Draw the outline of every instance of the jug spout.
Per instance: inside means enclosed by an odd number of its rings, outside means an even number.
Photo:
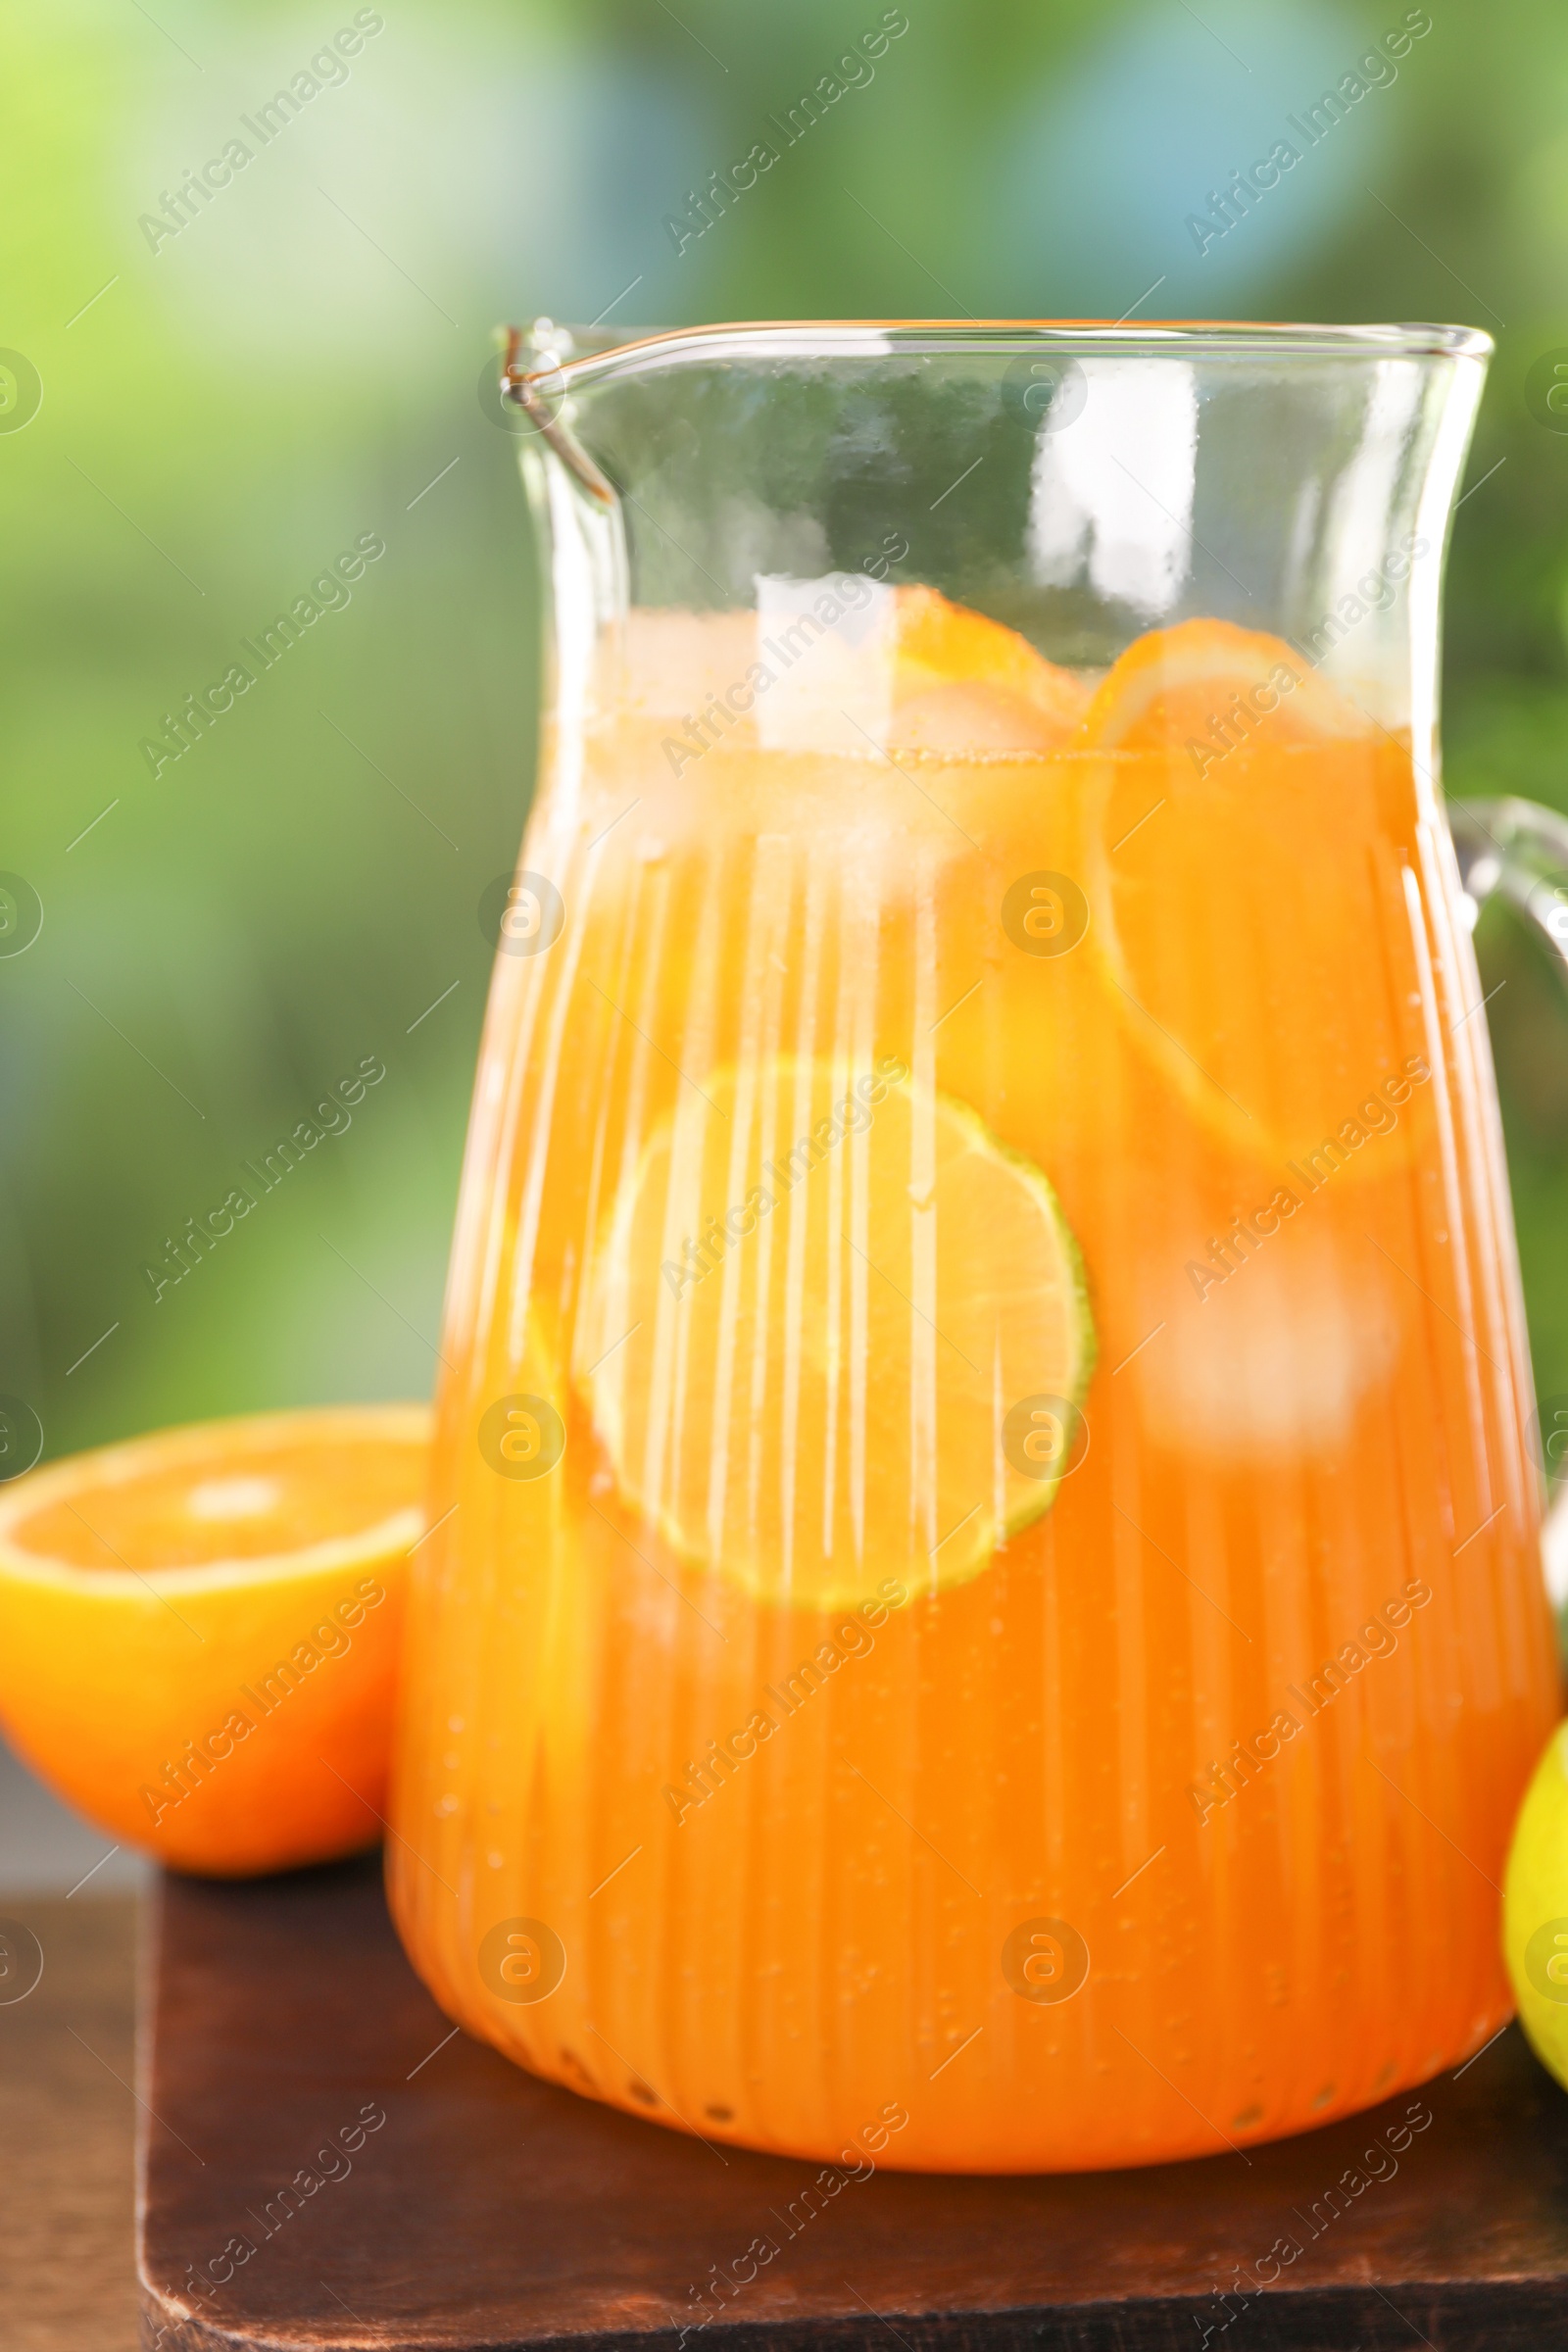
[[[558,328],[553,320],[541,316],[527,327],[514,325],[507,328],[501,382],[503,398],[515,403],[530,426],[547,443],[592,500],[608,510],[615,505],[615,492],[597,465],[561,419],[560,412],[565,396],[561,361],[573,353],[577,338],[570,329]]]
[[[503,402],[515,414],[521,469],[538,539],[547,596],[544,633],[548,706],[557,742],[569,741],[604,694],[605,677],[620,672],[630,577],[625,516],[616,489],[574,431],[564,368],[594,346],[595,331],[565,328],[541,316],[529,325],[506,329],[501,384]]]

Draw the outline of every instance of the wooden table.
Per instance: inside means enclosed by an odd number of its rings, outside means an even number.
[[[862,2344],[870,2352],[1544,2352],[1568,2345],[1568,2102],[1512,2029],[1463,2069],[1349,2121],[1237,2155],[1118,2174],[993,2180],[878,2174],[822,2187],[823,2168],[707,2145],[540,2082],[452,2029],[411,1973],[391,1933],[373,1862],[241,1886],[167,1883],[145,2083],[147,2341],[165,2352],[372,2346],[390,2352],[777,2352]]]
[[[132,2236],[134,1898],[94,1898],[85,1893],[71,1900],[0,1896],[0,2341],[8,2352],[130,2352],[137,2338]],[[42,1954],[42,1972],[31,1991],[13,1997],[27,1981],[34,1949]]]

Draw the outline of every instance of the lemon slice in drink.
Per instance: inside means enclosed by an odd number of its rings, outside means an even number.
[[[577,1342],[578,1375],[620,1493],[687,1562],[733,1577],[763,1601],[827,1610],[889,1591],[929,1593],[979,1574],[1000,1543],[1045,1511],[1085,1448],[1081,1401],[1094,1359],[1094,1333],[1076,1246],[1044,1171],[1001,1144],[970,1107],[919,1085],[894,1056],[856,1063],[785,1057],[708,1074],[652,1132],[601,1233]]]

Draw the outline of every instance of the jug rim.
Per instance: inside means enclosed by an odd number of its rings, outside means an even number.
[[[555,394],[665,367],[693,364],[932,357],[976,352],[1007,357],[1047,348],[1071,356],[1186,357],[1210,361],[1413,358],[1487,360],[1495,347],[1487,331],[1459,324],[1424,321],[1357,324],[1193,319],[1137,322],[1079,319],[854,319],[731,322],[631,332],[573,326],[544,318],[508,330],[504,374],[509,386],[550,384]]]

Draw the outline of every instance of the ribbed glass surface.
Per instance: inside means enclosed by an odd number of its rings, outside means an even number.
[[[1200,787],[1186,746],[986,756],[717,742],[672,775],[663,719],[625,715],[551,753],[520,863],[561,901],[522,898],[495,968],[446,1319],[433,1533],[418,1550],[389,1874],[396,1916],[416,1965],[452,2016],[540,2074],[670,2126],[831,2160],[996,2170],[1106,2166],[1204,2153],[1328,2120],[1461,2058],[1508,2015],[1494,1895],[1514,1804],[1558,1704],[1524,1427],[1529,1383],[1479,988],[1435,806],[1400,736],[1376,725],[1327,744],[1241,743]],[[1078,1350],[1090,1382],[1044,1507],[1013,1421],[1018,1374]],[[1065,953],[1039,953],[1065,902],[1008,895],[1034,875],[1076,878],[1086,926]],[[760,1212],[758,1170],[816,1132],[808,1167]],[[1081,1260],[1084,1311],[1051,1286],[1056,1215]],[[864,1080],[868,1120],[831,1113]]]

